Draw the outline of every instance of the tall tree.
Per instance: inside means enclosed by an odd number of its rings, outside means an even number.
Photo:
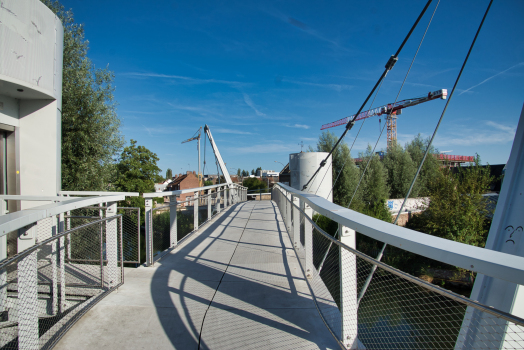
[[[347,206],[349,203],[357,184],[359,171],[354,162],[353,158],[351,157],[349,148],[345,142],[341,142],[332,155],[332,160],[333,164],[332,168],[333,194],[333,202],[342,206]],[[316,151],[321,152],[329,152],[331,150],[338,140],[337,136],[329,131],[324,131],[320,136],[317,144]],[[361,192],[357,192],[357,196],[352,203],[351,208],[354,208],[361,197]],[[313,151],[313,147],[309,147],[309,151]]]
[[[391,215],[386,206],[386,201],[389,197],[389,188],[387,182],[387,172],[378,155],[373,153],[371,146],[368,145],[367,151],[359,155],[363,162],[360,171],[360,175],[362,176],[365,167],[369,160],[369,164],[363,176],[361,186],[362,195],[361,196],[362,207],[359,211],[366,214],[383,220],[391,223]]]
[[[161,170],[156,164],[159,159],[156,154],[152,152],[144,146],[136,146],[137,142],[131,139],[129,146],[125,147],[120,157],[120,161],[117,165],[118,175],[114,184],[120,191],[145,193],[154,191],[154,187],[155,181]]]
[[[166,171],[166,180],[168,179],[172,179],[173,175],[172,174],[172,169],[168,168]]]
[[[58,1],[40,0],[61,19],[64,29],[63,66],[62,110],[62,190],[106,190],[111,182],[115,168],[115,159],[123,145],[123,138],[119,132],[120,120],[116,112],[116,103],[113,96],[114,88],[112,84],[115,75],[108,68],[102,69],[96,68],[87,56],[89,42],[84,38],[84,29],[82,25],[75,23],[72,10],[67,11]]]
[[[409,153],[403,149],[403,147],[395,143],[387,152],[384,158],[384,165],[387,170],[388,176],[388,183],[391,192],[390,194],[391,198],[404,198],[407,193],[416,171],[416,167]],[[409,197],[417,197],[419,192],[420,185],[417,181]]]
[[[427,158],[425,160],[417,181],[419,187],[418,196],[425,196],[429,195],[431,184],[438,180],[440,164],[436,156],[439,152],[431,145]],[[406,144],[405,149],[409,154],[417,169],[429,144],[429,138],[423,140],[419,133],[412,141]]]
[[[240,177],[241,175],[241,169],[237,169],[237,176]]]

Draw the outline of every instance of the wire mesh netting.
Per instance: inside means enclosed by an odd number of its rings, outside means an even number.
[[[75,321],[85,313],[87,309],[123,282],[122,239],[122,226],[121,215],[103,220],[92,222],[63,233],[57,233],[61,224],[55,216],[40,221],[31,228],[37,237],[37,244],[16,255],[3,261],[0,265],[0,348],[5,349],[22,349],[51,348]]]
[[[524,349],[524,320],[485,306],[382,263],[361,252],[348,248],[315,225],[314,221],[302,211],[296,221],[300,224],[297,254],[304,270],[313,270],[308,281],[320,314],[335,337],[348,348],[388,349]],[[411,264],[418,259],[426,259],[394,247],[386,252],[385,261],[392,262],[404,260]],[[285,195],[277,192],[274,196],[286,223],[286,206],[289,202]],[[370,251],[376,251],[368,240],[356,248]],[[306,247],[308,231],[312,226],[311,247]],[[288,232],[293,242],[293,226],[289,225]],[[358,303],[360,293],[363,297]],[[369,279],[369,286],[364,287]]]
[[[123,246],[123,253],[124,263],[128,264],[138,264],[144,261],[143,256],[141,259],[141,246],[143,239],[141,239],[140,230],[140,208],[136,207],[117,207],[118,214],[122,214]],[[83,208],[76,209],[65,215],[66,225],[66,229],[77,227],[105,217],[106,213],[107,207],[85,207]]]

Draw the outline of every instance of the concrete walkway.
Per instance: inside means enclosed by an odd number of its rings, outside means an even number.
[[[126,269],[125,284],[86,313],[59,342],[55,349],[293,349],[335,349],[339,348],[318,314],[276,205],[269,201],[239,203],[221,214],[199,234],[182,243],[153,267],[133,269]]]

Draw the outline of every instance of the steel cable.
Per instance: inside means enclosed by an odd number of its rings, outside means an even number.
[[[490,1],[472,42],[468,51],[448,99],[427,147],[416,173],[412,181],[409,189],[398,213],[394,223],[396,225],[401,212],[413,188],[415,182],[419,174],[427,156],[440,125],[445,114],[450,101],[454,94],[457,85],[461,77],[463,71],[482,27],[492,4],[493,0]],[[374,267],[371,271],[359,294],[357,303],[360,303],[371,281],[373,275],[377,267]],[[385,242],[376,259],[376,260],[380,261],[387,245]]]
[[[325,165],[327,160],[331,155],[340,143],[344,138],[348,131],[352,128],[354,124],[356,119],[375,91],[387,74],[394,66],[398,60],[398,56],[409,38],[425,13],[430,4],[431,4],[432,0],[428,0],[428,1],[415,22],[406,36],[395,54],[391,56],[386,64],[384,71],[363,103],[353,118],[346,126],[346,128],[341,136],[326,157],[321,163],[313,175],[303,187],[302,190],[305,190],[309,184],[316,176],[321,168]]]

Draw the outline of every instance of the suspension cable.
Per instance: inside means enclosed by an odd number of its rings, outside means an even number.
[[[396,103],[404,86],[408,76],[416,58],[427,33],[431,24],[435,14],[440,2],[439,0],[428,23],[428,24],[419,44],[399,90],[395,99],[395,103]],[[385,123],[381,130],[377,140],[369,158],[363,171],[358,182],[354,192],[347,206],[348,210],[349,209],[356,194],[366,172],[370,163],[374,156],[374,153],[383,133],[384,130],[388,123]],[[321,263],[319,266],[319,271],[320,271],[328,254],[331,247],[331,243],[328,247]],[[342,168],[339,172],[335,181],[332,187],[332,192],[337,181],[347,161],[348,157],[345,161]],[[334,236],[336,238],[339,232],[338,226]],[[355,142],[356,142],[356,137],[351,148],[352,149]],[[377,94],[381,87],[380,85]]]
[[[371,97],[375,91],[387,74],[394,66],[398,60],[398,56],[409,38],[425,13],[430,4],[431,4],[432,0],[428,0],[428,1],[415,22],[406,36],[395,54],[391,56],[385,66],[385,70],[384,71],[367,97],[351,121],[349,121],[343,133],[324,160],[322,161],[317,169],[313,175],[303,187],[302,190],[305,190],[309,184],[316,176],[322,167],[326,165],[326,161],[331,155],[340,143],[344,138],[346,134],[350,131],[354,124],[356,119]]]
[[[403,208],[413,188],[415,182],[419,174],[427,156],[440,125],[451,99],[453,96],[457,85],[460,79],[476,41],[482,27],[492,4],[493,0],[490,1],[472,42],[463,63],[455,82],[451,92],[431,138],[427,146],[426,150],[415,175],[412,181],[409,189],[395,220],[394,224],[396,224]],[[361,301],[371,281],[373,275],[377,267],[373,267],[360,292],[357,301],[357,305]],[[376,259],[376,260],[380,261],[387,245],[385,242]]]

